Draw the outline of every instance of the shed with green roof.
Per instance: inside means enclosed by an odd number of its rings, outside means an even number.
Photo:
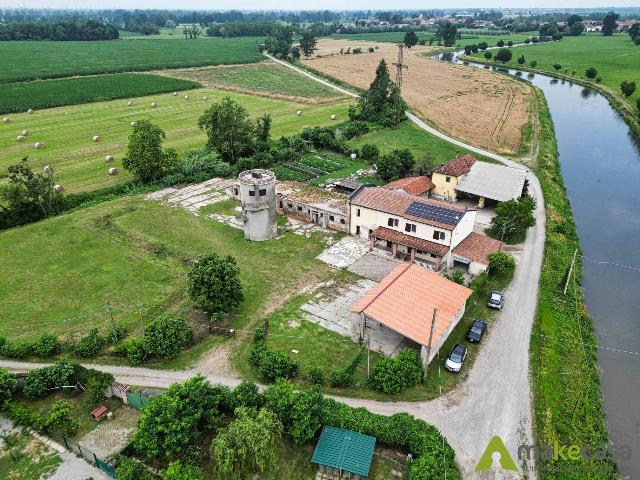
[[[355,479],[364,478],[368,476],[375,446],[376,438],[349,430],[330,426],[324,426],[319,440],[312,457],[312,463],[319,465],[321,473],[326,473],[332,477]]]

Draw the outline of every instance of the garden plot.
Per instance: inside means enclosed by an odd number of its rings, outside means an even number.
[[[146,195],[144,200],[149,200],[160,201],[165,204],[171,206],[177,206],[183,208],[198,217],[200,208],[231,198],[225,191],[234,181],[229,179],[213,178],[202,183],[189,185],[181,188],[177,188],[169,187]]]

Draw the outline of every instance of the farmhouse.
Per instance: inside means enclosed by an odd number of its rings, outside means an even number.
[[[394,190],[401,190],[412,195],[428,197],[430,192],[434,187],[434,184],[428,176],[417,176],[415,177],[409,177],[400,179],[386,184],[383,188]]]
[[[470,172],[472,166],[477,162],[476,158],[471,155],[465,155],[453,159],[438,167],[433,171],[431,179],[434,185],[432,192],[433,197],[445,200],[454,201],[457,199],[456,185]]]
[[[307,184],[291,181],[283,181],[276,184],[277,211],[281,214],[295,218],[305,222],[317,224],[325,228],[347,232],[349,228],[348,201],[346,196]]]
[[[489,264],[489,255],[500,250],[505,246],[501,241],[473,232],[452,250],[452,258],[455,267],[460,268],[472,275],[478,275],[483,272],[487,271]]]
[[[487,199],[498,202],[521,198],[525,189],[527,172],[523,169],[517,168],[483,162],[475,162],[471,167],[468,173],[458,179],[455,189],[458,198],[463,197],[470,197],[478,200],[478,208],[483,208]]]
[[[376,187],[363,187],[349,197],[350,233],[370,241],[370,249],[379,248],[397,258],[412,262],[416,261],[431,269],[438,270],[443,266],[453,266],[451,251],[473,231],[476,211],[446,203],[409,194],[403,191]]]
[[[400,264],[351,308],[352,339],[380,344],[384,353],[391,354],[401,345],[408,344],[420,348],[422,362],[425,367],[435,356],[464,314],[467,299],[472,294],[472,290],[449,280],[432,271],[413,264]]]

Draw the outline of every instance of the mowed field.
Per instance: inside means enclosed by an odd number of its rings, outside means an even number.
[[[55,170],[54,180],[63,186],[67,193],[97,189],[130,180],[131,176],[121,168],[122,157],[126,149],[132,121],[146,119],[158,124],[167,134],[165,145],[176,148],[180,154],[189,148],[201,148],[206,142],[205,133],[197,127],[197,120],[208,106],[226,96],[230,96],[246,107],[253,118],[269,112],[273,119],[272,134],[275,138],[300,132],[306,126],[329,125],[346,119],[349,102],[342,100],[337,102],[314,105],[210,89],[198,89],[182,92],[175,97],[171,93],[135,98],[133,106],[127,106],[126,99],[41,110],[37,110],[32,114],[23,113],[10,115],[11,123],[0,123],[0,171],[27,155],[34,170],[51,164]],[[25,128],[31,132],[22,144],[15,139]],[[115,176],[109,176],[107,172],[110,167],[118,167],[119,173]],[[43,142],[45,146],[39,150],[34,149],[35,142]],[[105,163],[106,155],[114,156],[114,163]],[[93,135],[100,135],[99,143],[92,142]],[[336,121],[329,119],[332,114],[338,115]],[[151,108],[151,102],[156,102],[157,108]],[[295,115],[298,110],[303,111],[301,116]]]
[[[275,306],[286,298],[285,290],[306,282],[307,278],[323,278],[329,271],[329,267],[315,259],[326,245],[319,234],[309,239],[292,233],[283,233],[277,241],[252,243],[249,249],[242,231],[187,212],[136,196],[123,198],[0,233],[0,250],[2,254],[2,281],[0,285],[0,335],[22,338],[35,338],[45,331],[63,335],[85,332],[92,326],[108,328],[107,301],[114,307],[115,320],[124,320],[129,326],[138,325],[139,319],[136,305],[141,302],[147,320],[165,312],[187,313],[191,307],[186,292],[187,262],[198,255],[214,251],[220,254],[234,256],[238,262],[246,300],[232,323],[237,329],[262,312],[268,302]]]
[[[552,72],[557,72],[552,66],[557,63],[562,66],[560,73],[571,75],[574,70],[578,78],[585,78],[585,70],[593,65],[598,70],[598,74],[602,79],[602,84],[610,88],[617,94],[622,96],[619,86],[623,80],[634,81],[640,86],[640,47],[635,46],[627,34],[616,34],[610,37],[606,37],[599,34],[588,34],[577,37],[566,36],[560,41],[513,48],[513,60],[506,65],[517,67],[516,59],[523,54],[528,64],[532,59],[538,62],[537,69]],[[640,90],[626,100],[635,107],[635,103],[640,96]],[[475,55],[481,58],[480,53]]]
[[[146,71],[167,68],[175,68],[222,64],[235,64],[257,62],[263,58],[257,49],[257,44],[265,39],[261,37],[221,38],[201,38],[196,40],[152,38],[142,40],[80,41],[14,41],[0,42],[0,83],[14,82],[42,78],[56,78],[77,75],[84,75],[133,71]]]
[[[531,36],[539,34],[536,32],[525,32],[523,33],[517,33],[506,35],[487,35],[482,33],[474,34],[464,34],[461,39],[456,40],[456,46],[463,46],[467,44],[478,43],[485,41],[491,46],[495,45],[497,41],[502,40],[506,42],[511,41],[516,43],[522,41]],[[399,43],[403,41],[405,32],[383,32],[381,33],[333,34],[330,38],[348,41],[355,41],[386,42]],[[419,40],[428,40],[434,36],[434,32],[415,32]]]
[[[319,82],[309,81],[306,77],[292,73],[292,71],[274,62],[265,61],[253,64],[206,67],[186,69],[170,70],[161,73],[169,76],[197,82],[206,87],[236,91],[285,99],[305,103],[315,103],[331,101],[344,96]]]
[[[434,51],[435,47],[416,47],[406,51],[404,61],[408,67],[403,80],[402,96],[413,110],[444,133],[474,145],[498,152],[512,154],[520,151],[522,144],[522,130],[529,122],[532,88],[521,82],[483,70],[436,61],[425,57],[430,52]],[[353,55],[338,55],[340,49],[363,47],[366,53],[371,43],[327,39],[319,41],[317,54],[321,56],[302,61],[305,65],[360,88],[368,88],[375,75],[376,66],[383,57],[390,67],[397,61],[397,48],[391,43],[379,43],[376,52]]]

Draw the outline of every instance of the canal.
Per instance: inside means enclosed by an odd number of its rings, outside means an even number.
[[[587,306],[593,320],[599,343],[599,365],[601,369],[601,384],[611,441],[618,450],[625,445],[631,450],[631,458],[617,458],[620,471],[634,479],[640,479],[640,354],[640,288],[640,147],[623,119],[597,91],[566,81],[539,74],[500,69],[510,74],[526,79],[544,92],[554,124],[563,178],[572,207],[584,255],[584,274],[583,285]],[[455,53],[438,56],[439,60],[461,62]]]

